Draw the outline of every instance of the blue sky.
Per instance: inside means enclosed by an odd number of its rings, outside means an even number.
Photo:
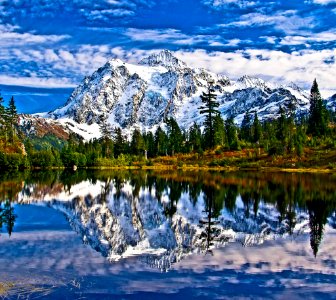
[[[129,62],[135,63],[145,56],[161,49],[168,49],[192,67],[202,67],[218,73],[223,73],[234,79],[246,74],[258,76],[264,79],[282,83],[287,83],[293,81],[303,88],[309,88],[315,76],[326,96],[336,92],[336,70],[335,66],[336,48],[336,0],[267,1],[257,0],[186,0],[182,1],[134,0],[0,0],[0,86],[2,95],[6,98],[13,92],[22,111],[31,112],[40,110],[39,103],[50,104],[50,110],[66,100],[66,94],[82,80],[84,76],[89,75],[109,59],[118,57]],[[38,92],[28,88],[39,88]],[[35,106],[29,105],[35,100]],[[21,86],[16,88],[8,86]]]

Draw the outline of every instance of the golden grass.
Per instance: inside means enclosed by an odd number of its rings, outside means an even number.
[[[14,283],[8,282],[0,282],[0,296],[6,296],[10,290],[14,287]]]
[[[20,282],[0,282],[0,297],[4,297],[6,300],[6,297],[16,297],[19,299],[29,299],[33,295],[38,295],[39,298],[45,297],[52,293],[52,289],[51,288],[39,287],[31,284]]]

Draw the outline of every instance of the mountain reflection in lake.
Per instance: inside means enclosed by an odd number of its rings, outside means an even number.
[[[172,268],[174,264],[191,255],[204,254],[213,255],[214,249],[223,248],[234,241],[244,246],[260,245],[267,240],[282,240],[287,237],[298,238],[302,235],[309,233],[311,252],[314,256],[318,256],[326,226],[332,230],[336,228],[336,177],[329,174],[241,173],[217,173],[164,171],[160,172],[122,171],[87,171],[65,172],[40,172],[9,174],[2,174],[0,178],[0,230],[15,237],[17,216],[15,211],[25,204],[49,207],[64,214],[72,228],[80,235],[83,242],[97,251],[111,262],[135,258],[156,269],[166,271]]]

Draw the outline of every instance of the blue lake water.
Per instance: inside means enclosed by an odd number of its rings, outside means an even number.
[[[4,174],[0,177],[1,224],[0,249],[0,285],[10,285],[1,296],[11,299],[22,297],[30,299],[42,298],[55,299],[306,299],[336,299],[336,201],[334,188],[336,177],[331,174],[226,173],[180,172],[81,172],[47,172]]]

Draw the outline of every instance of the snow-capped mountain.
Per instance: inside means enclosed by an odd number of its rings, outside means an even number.
[[[42,116],[56,119],[73,131],[78,129],[78,124],[85,124],[88,134],[78,131],[76,132],[87,138],[93,135],[97,136],[98,124],[107,124],[125,129],[131,129],[135,127],[145,130],[150,130],[163,123],[167,117],[174,117],[183,129],[187,129],[195,122],[202,124],[204,116],[199,114],[199,109],[201,105],[200,94],[206,90],[211,80],[217,95],[217,100],[220,104],[219,109],[223,117],[234,117],[236,122],[240,123],[246,111],[257,112],[260,119],[276,118],[281,104],[284,108],[289,102],[293,103],[298,114],[307,112],[309,105],[308,94],[294,84],[286,86],[277,86],[256,78],[244,76],[234,81],[223,75],[214,74],[203,69],[193,69],[178,59],[170,52],[166,50],[143,59],[138,65],[126,63],[118,59],[114,59],[109,61],[90,76],[85,78],[81,84],[75,89],[64,106]]]
[[[128,64],[116,59],[109,61],[101,68],[96,71],[91,77],[87,77],[73,92],[65,106],[48,114],[57,119],[69,118],[79,123],[86,123],[90,124],[107,122],[114,126],[125,128],[136,126],[149,129],[158,124],[162,123],[166,117],[173,116],[186,127],[199,118],[198,113],[199,95],[207,86],[208,80],[214,80],[219,91],[224,91],[225,86],[229,85],[229,80],[224,76],[218,75],[201,70],[195,70],[188,67],[182,62],[176,58],[168,51],[164,51],[156,55],[152,55],[144,59],[137,65]]]

